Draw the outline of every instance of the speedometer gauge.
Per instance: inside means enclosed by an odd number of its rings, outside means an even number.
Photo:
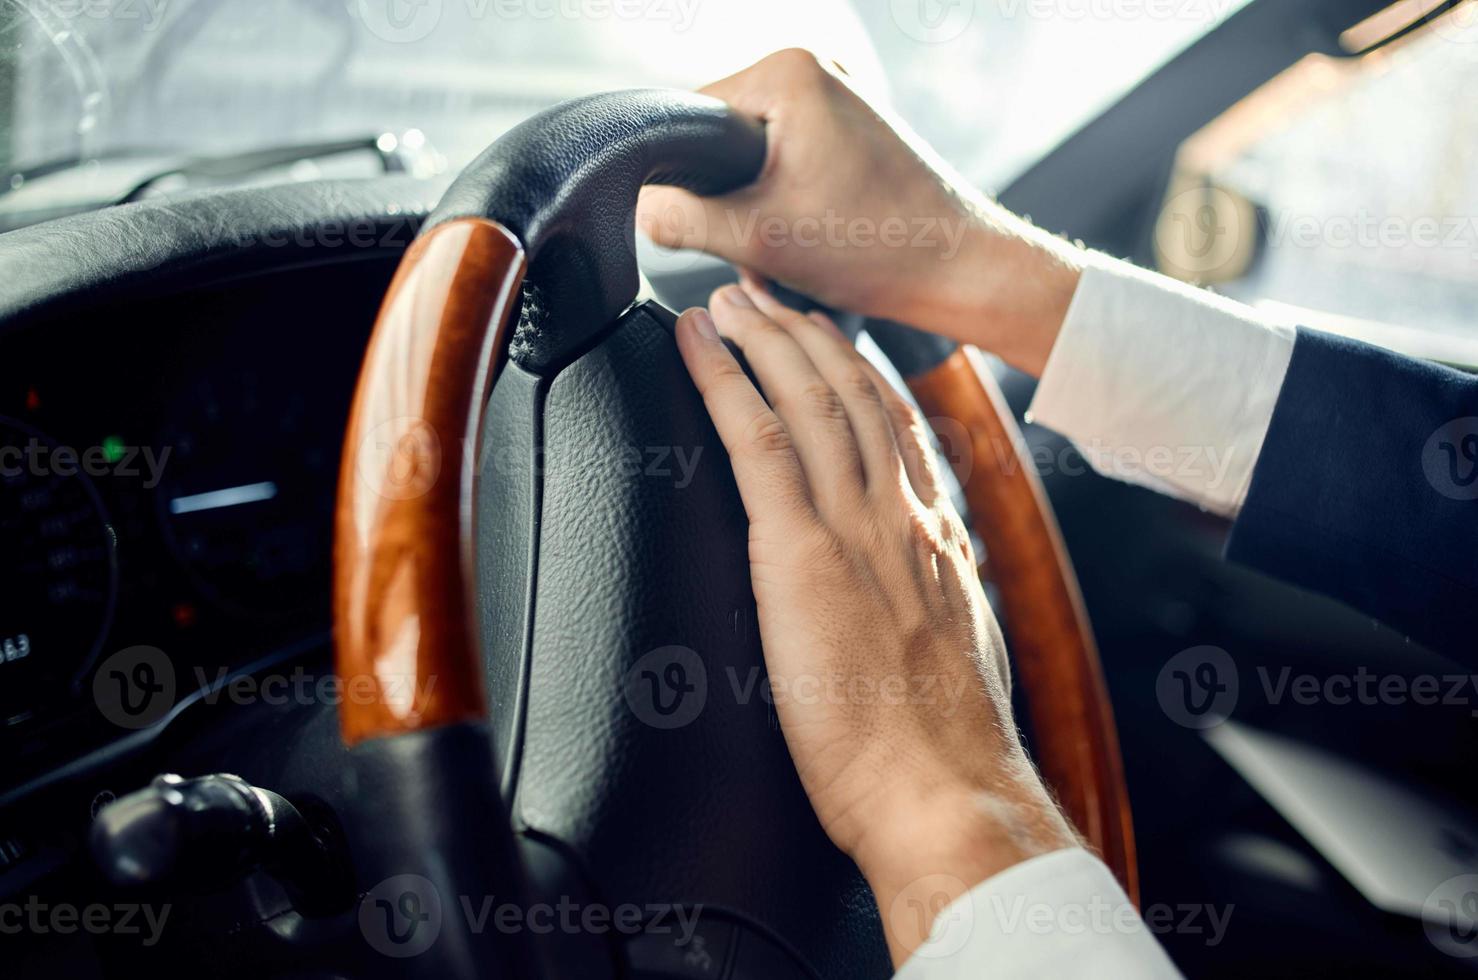
[[[326,609],[337,458],[336,420],[320,418],[305,409],[303,394],[288,385],[260,387],[252,370],[197,381],[176,409],[177,422],[163,437],[174,451],[159,490],[159,507],[167,539],[202,594],[223,610],[259,620],[294,616],[311,609]]]
[[[78,467],[76,457],[23,424],[0,417],[0,726],[21,722],[65,697],[73,680],[97,652],[112,614],[116,579],[115,542],[95,488]]]

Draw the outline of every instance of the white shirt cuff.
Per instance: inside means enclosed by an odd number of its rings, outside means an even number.
[[[1294,329],[1267,321],[1247,306],[1095,253],[1084,272],[1026,417],[1069,437],[1097,472],[1183,498],[1224,516],[1234,516],[1243,504],[1292,354]]]
[[[1154,980],[1181,976],[1110,872],[1099,860],[1083,849],[1068,849],[1030,859],[983,882],[938,913],[931,936],[896,973],[897,980],[965,980],[1054,977],[1069,980],[1074,978]]]

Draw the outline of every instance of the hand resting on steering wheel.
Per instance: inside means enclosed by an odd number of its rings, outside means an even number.
[[[827,318],[786,308],[752,281],[715,292],[710,311],[689,309],[677,324],[679,348],[728,451],[750,523],[749,554],[763,647],[780,723],[807,794],[830,838],[858,863],[878,899],[895,965],[902,963],[923,940],[917,916],[902,913],[918,888],[958,893],[1023,859],[1078,844],[1075,834],[1052,801],[1019,743],[1010,708],[1010,680],[1001,633],[979,583],[970,538],[942,487],[922,419]],[[765,393],[756,389],[720,337],[741,348]]]

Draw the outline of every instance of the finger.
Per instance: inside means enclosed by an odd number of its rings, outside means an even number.
[[[827,61],[804,49],[792,48],[778,51],[739,71],[702,87],[699,92],[722,100],[740,111],[769,121],[786,99],[794,99],[798,93],[846,73],[835,61]]]
[[[760,311],[781,325],[797,342],[826,381],[841,397],[859,448],[867,487],[897,488],[908,480],[904,463],[884,401],[884,393],[875,380],[875,372],[869,372],[866,360],[829,318],[816,319],[786,306],[766,291],[752,289],[746,286],[744,292]]]
[[[862,356],[863,365],[879,391],[912,487],[920,501],[932,507],[942,500],[949,501],[940,474],[938,459],[927,423],[914,404],[889,381],[872,361]],[[813,311],[806,316],[838,335],[844,336],[838,326],[824,313]]]
[[[921,502],[934,507],[939,500],[948,500],[940,474],[938,459],[927,423],[913,403],[898,390],[869,359],[863,356],[862,363],[880,393],[911,485]],[[818,310],[806,314],[809,319],[838,336],[846,337],[830,317]]]
[[[739,266],[737,270],[739,277],[739,285],[752,296],[756,292],[769,294],[769,282],[753,270],[745,266]]]
[[[922,503],[930,507],[938,506],[941,501],[948,502],[948,496],[944,492],[936,455],[926,422],[914,405],[893,386],[875,365],[867,361],[865,368],[883,393],[884,406],[911,486],[915,494]]]
[[[767,121],[777,98],[785,94],[776,90],[773,83],[767,84],[767,75],[766,59],[730,75],[700,87],[697,92],[723,101],[738,111]]]
[[[708,244],[708,209],[703,199],[683,189],[668,186],[648,185],[639,190],[636,215],[637,228],[656,244],[665,248],[703,250]]]
[[[787,429],[765,402],[717,333],[711,316],[702,309],[689,309],[678,320],[676,332],[680,352],[731,460],[740,494],[751,523],[776,522],[789,525],[815,515],[811,494]]]
[[[823,377],[796,339],[769,317],[763,314],[740,288],[730,285],[715,292],[710,307],[719,330],[742,350],[773,409],[795,441],[797,453],[819,508],[823,510],[861,498],[865,490],[865,476],[860,453],[844,400]]]
[[[762,213],[753,202],[759,199],[760,190],[754,185],[718,197],[702,197],[680,188],[662,185],[647,185],[639,192],[636,217],[638,230],[662,248],[701,251],[739,265],[754,256],[756,216]]]
[[[822,58],[802,47],[786,47],[725,78],[707,84],[698,91],[722,100],[742,111],[768,122],[785,111],[786,104],[805,100],[797,97],[837,84],[845,85],[849,72],[832,59]]]
[[[767,159],[753,185],[725,196],[705,198],[674,187],[654,186],[642,190],[638,204],[638,223],[644,232],[662,247],[700,249],[735,263],[741,258],[748,225],[744,220],[772,169],[777,145],[781,142],[787,105],[806,102],[803,94],[835,81],[834,71],[809,52],[798,49],[781,50],[744,69],[701,88],[698,92],[722,100],[738,112],[769,124]]]
[[[637,210],[637,226],[655,243],[666,248],[704,251],[731,262],[737,262],[741,256],[742,235],[735,229],[743,224],[735,219],[742,211],[742,203],[752,195],[755,186],[763,182],[769,167],[768,159],[754,184],[727,195],[703,197],[680,188],[663,185],[650,185],[640,189]],[[740,113],[767,122],[775,98],[781,94],[770,79],[774,69],[766,66],[767,59],[704,87],[699,92],[724,101]]]

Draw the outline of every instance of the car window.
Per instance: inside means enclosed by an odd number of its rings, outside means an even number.
[[[1247,0],[561,0],[40,0],[0,0],[0,172],[15,174],[60,161],[167,152],[219,155],[253,149],[386,133],[414,134],[455,170],[510,125],[561,99],[605,89],[644,85],[693,87],[731,72],[780,47],[805,46],[844,65],[861,91],[892,106],[970,180],[997,189],[1195,38],[1210,30]]]
[[[1185,48],[1247,4],[1248,0],[868,0],[855,4],[888,73],[894,104],[900,115],[972,183],[997,192]]]
[[[1155,232],[1155,253],[1161,270],[1186,280],[1216,284],[1221,291],[1297,323],[1328,328],[1425,356],[1469,364],[1478,363],[1473,315],[1478,308],[1478,3],[1469,3],[1430,26],[1358,58],[1309,57],[1245,100],[1183,145]]]
[[[870,87],[881,85],[881,69],[848,0],[440,0],[0,0],[0,163],[18,171],[56,160],[164,150],[213,155],[369,134],[417,132],[454,171],[514,123],[561,100],[600,91],[639,86],[693,87],[741,68],[778,47],[809,46],[845,60]]]

